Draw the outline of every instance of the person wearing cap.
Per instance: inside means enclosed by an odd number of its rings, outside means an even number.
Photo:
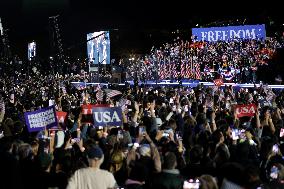
[[[104,189],[113,188],[117,186],[116,181],[112,173],[109,172],[105,170],[100,169],[100,167],[104,160],[104,156],[103,152],[101,148],[96,146],[91,146],[87,151],[87,155],[89,164],[89,168],[84,168],[77,170],[74,174],[70,179],[68,184],[67,189],[79,189],[77,188],[83,189],[87,188],[100,189]]]

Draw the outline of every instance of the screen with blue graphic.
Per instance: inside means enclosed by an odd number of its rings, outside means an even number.
[[[36,43],[34,42],[30,42],[32,43],[28,43],[28,60],[30,60],[34,57],[36,56]]]
[[[87,34],[87,41],[88,39],[87,46],[87,51],[89,60],[91,65],[94,64],[110,64],[110,44],[109,31],[99,31],[101,32],[96,32]]]
[[[194,35],[196,41],[207,41],[211,42],[222,41],[227,41],[237,39],[248,39],[265,40],[266,36],[266,32],[264,23],[260,25],[252,25],[234,26],[222,27],[202,28],[193,28],[192,31],[192,35]]]

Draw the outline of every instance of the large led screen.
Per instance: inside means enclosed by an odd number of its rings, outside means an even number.
[[[88,39],[87,46],[87,51],[89,60],[91,64],[110,64],[110,43],[109,32],[107,31],[99,31],[101,32],[96,32],[87,34],[87,41]]]

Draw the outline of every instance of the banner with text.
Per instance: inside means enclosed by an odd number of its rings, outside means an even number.
[[[43,130],[46,128],[56,127],[57,125],[57,120],[55,108],[54,106],[48,106],[50,107],[40,109],[32,112],[27,112],[23,115],[25,115],[25,121],[29,132],[34,132]]]
[[[58,123],[62,123],[64,126],[67,116],[67,112],[57,111],[56,110],[56,114],[58,122]]]
[[[93,108],[93,115],[94,125],[97,126],[121,126],[122,124],[122,111],[121,107],[95,107],[97,108]]]
[[[192,35],[194,35],[196,40],[199,41],[207,41],[211,42],[222,41],[226,41],[236,39],[250,39],[265,40],[266,36],[266,32],[264,23],[260,25],[253,25],[233,26],[221,27],[201,28],[192,28]]]
[[[93,108],[98,107],[109,107],[109,105],[105,104],[86,104],[88,105],[83,105],[81,106],[82,112],[82,117],[81,122],[84,123],[92,123],[92,124],[94,123],[93,116]]]
[[[246,116],[250,117],[254,116],[257,109],[257,105],[255,104],[251,104],[247,105],[238,105],[236,106],[236,110],[237,116],[238,118]]]

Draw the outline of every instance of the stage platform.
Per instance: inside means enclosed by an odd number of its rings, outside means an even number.
[[[180,82],[168,80],[164,80],[159,82],[153,81],[139,82],[138,85],[154,86],[179,86],[180,84]],[[92,85],[92,86],[96,85],[95,86],[100,84],[102,86],[116,85],[123,86],[127,85],[127,83],[131,86],[135,85],[134,84],[134,81],[128,81],[125,83],[93,83],[75,82],[71,82],[72,84],[77,85],[82,87]],[[200,82],[196,80],[193,81],[183,82],[182,81],[182,86],[191,87],[195,87],[201,84],[202,84],[205,86],[214,86],[214,83],[212,82]],[[259,87],[260,85],[261,84],[245,83],[247,84],[231,83],[225,83],[221,86],[230,85],[234,86],[232,87],[249,88],[253,88],[254,86]],[[284,89],[284,85],[268,85],[269,88],[276,89]]]

